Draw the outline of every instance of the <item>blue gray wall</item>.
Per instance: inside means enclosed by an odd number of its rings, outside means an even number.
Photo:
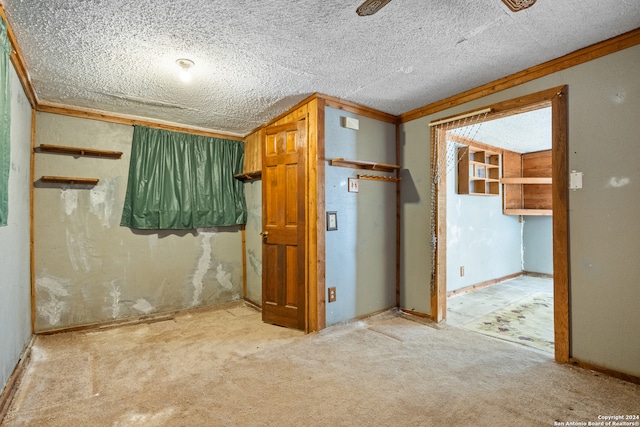
[[[523,239],[524,271],[528,272],[546,274],[553,274],[553,231],[552,227],[553,221],[552,217],[544,216],[524,216]]]
[[[351,193],[347,191],[348,178],[354,178],[359,174],[394,176],[389,173],[380,173],[342,167],[330,166],[327,161],[325,172],[325,210],[337,212],[338,230],[326,232],[326,287],[337,287],[337,301],[326,304],[326,325],[334,324],[395,306],[396,274],[396,183],[390,182],[359,180],[359,193]],[[328,107],[325,111],[325,156],[327,160],[336,158],[396,164],[395,125]],[[341,126],[341,117],[356,117],[359,121],[359,130],[348,129]]]
[[[502,215],[502,193],[492,196],[457,194],[457,169],[455,164],[447,167],[447,197],[446,201],[447,223],[446,245],[447,251],[446,269],[447,273],[447,292],[490,280],[507,276],[522,271],[522,228],[517,216]],[[457,159],[455,144],[447,143],[448,152],[454,152],[446,157],[450,159]],[[460,266],[464,266],[464,276],[460,275]]]
[[[31,108],[15,72],[11,66],[10,85],[11,95],[10,164],[8,202],[9,208],[7,226],[0,227],[0,391],[5,386],[31,336],[31,303],[30,264],[30,196]]]
[[[433,120],[479,109],[489,105],[566,84],[568,88],[568,169],[584,172],[584,189],[569,193],[570,345],[571,356],[585,362],[640,377],[640,334],[640,318],[637,314],[640,295],[637,279],[640,275],[640,223],[636,220],[640,197],[640,169],[638,165],[638,149],[640,129],[640,81],[637,77],[640,60],[640,46],[635,46],[435,114],[417,119],[403,125],[401,163],[405,169],[402,185],[402,267],[402,307],[430,313],[429,277],[432,271],[429,234],[415,231],[429,229],[431,191],[429,183],[429,154],[430,136],[428,123]]]

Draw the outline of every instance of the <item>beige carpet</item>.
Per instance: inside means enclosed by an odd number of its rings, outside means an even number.
[[[552,294],[540,292],[531,295],[464,325],[467,329],[491,336],[533,347],[552,354],[554,350],[554,336],[553,323],[554,311]]]
[[[556,363],[540,352],[454,327],[427,325],[390,313],[357,322],[331,327],[318,334],[309,335],[261,323],[259,313],[241,306],[177,316],[174,320],[97,331],[38,336],[31,359],[3,426],[283,426],[550,426],[559,421],[596,421],[598,415],[633,414],[640,410],[640,386]]]

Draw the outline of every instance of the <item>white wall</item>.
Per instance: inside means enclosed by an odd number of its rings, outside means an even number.
[[[395,176],[391,173],[381,173],[329,165],[327,160],[325,171],[325,211],[337,211],[338,230],[326,232],[326,287],[337,287],[337,301],[326,304],[326,321],[328,325],[351,319],[395,306],[396,273],[396,186],[394,182],[371,181],[359,180],[359,193],[347,192],[348,177],[354,178],[359,174]],[[325,159],[338,158],[396,164],[395,125],[328,107],[325,110]],[[341,126],[341,117],[353,117],[359,119],[359,130],[348,129]]]
[[[5,386],[31,336],[30,233],[30,195],[31,108],[15,72],[11,66],[10,84],[11,95],[10,162],[8,205],[8,225],[0,228],[0,391]]]
[[[430,196],[428,156],[429,136],[428,123],[437,118],[446,117],[565,84],[568,84],[568,169],[584,172],[584,189],[569,193],[570,313],[570,355],[582,361],[640,377],[640,334],[640,318],[637,314],[640,295],[637,279],[640,275],[640,222],[636,221],[640,200],[640,174],[638,149],[640,136],[640,81],[637,74],[640,61],[640,46],[635,46],[433,115],[421,118],[403,125],[402,165],[411,179],[403,180],[402,245],[403,262],[402,271],[403,307],[430,313],[428,278],[431,272],[428,233],[417,235],[416,227],[428,229]]]
[[[246,297],[253,302],[262,305],[262,239],[260,234],[262,230],[262,180],[250,181],[244,184],[246,202],[248,213],[245,231],[246,241],[246,278],[247,288]]]
[[[524,271],[534,273],[548,274],[553,275],[553,221],[552,217],[544,216],[524,216],[523,237],[524,263]]]
[[[37,153],[35,160],[36,179],[43,175],[55,175],[100,178],[96,187],[86,188],[75,186],[37,184],[34,195],[34,220],[36,299],[36,331],[57,329],[217,304],[242,298],[242,243],[240,227],[173,231],[135,230],[119,226],[126,189],[133,127],[123,125],[38,112],[36,120],[36,146],[42,143],[120,151],[125,154],[118,160]]]

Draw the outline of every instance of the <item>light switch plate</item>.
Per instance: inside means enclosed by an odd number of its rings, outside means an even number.
[[[355,192],[355,193],[359,192],[359,180],[356,178],[348,178],[348,191],[351,192]]]
[[[583,173],[581,172],[573,171],[570,173],[569,188],[574,190],[583,188]]]

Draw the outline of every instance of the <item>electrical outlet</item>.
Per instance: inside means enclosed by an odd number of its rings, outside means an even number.
[[[336,300],[336,287],[332,287],[328,288],[328,302],[335,302]]]
[[[464,266],[460,266],[460,277],[464,277],[465,272],[464,271]]]

